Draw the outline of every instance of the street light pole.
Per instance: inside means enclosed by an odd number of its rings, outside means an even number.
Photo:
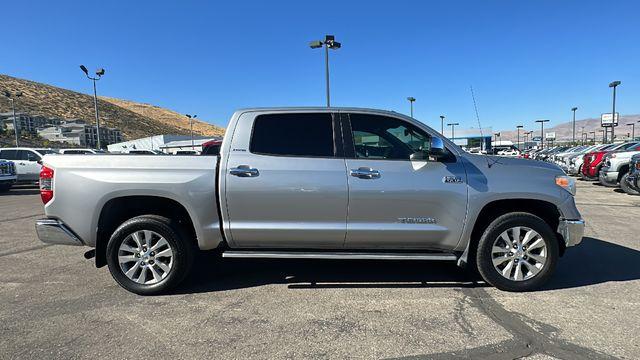
[[[595,131],[592,131],[588,133],[593,135],[592,141],[594,146],[595,144],[595,136],[596,132]],[[600,131],[602,131],[601,129]]]
[[[611,135],[611,142],[613,143],[615,139],[614,130],[615,132],[615,124],[616,116],[615,118],[616,110],[616,89],[621,83],[621,81],[614,81],[609,84],[609,87],[613,88],[613,93],[612,110],[612,114]]]
[[[14,97],[18,97],[22,96],[22,92],[21,91],[17,91],[13,94],[5,89],[4,95],[9,99],[10,103],[11,102],[13,118],[13,122],[15,137],[15,141],[16,147],[19,147],[18,123],[16,116],[15,105],[15,101]]]
[[[98,109],[97,96],[96,81],[100,80],[101,76],[105,75],[105,71],[102,67],[95,71],[96,77],[89,76],[88,70],[84,65],[80,65],[81,70],[84,72],[87,78],[93,81],[94,99],[94,104],[95,116],[97,136],[97,148],[101,150],[100,131],[99,114]]]
[[[325,48],[325,71],[326,89],[327,107],[330,107],[330,91],[329,68],[329,49],[333,49],[335,50],[341,48],[341,43],[335,41],[335,35],[326,35],[324,41],[313,41],[309,44],[312,49],[323,47]]]
[[[516,146],[520,152],[521,149],[520,148],[520,129],[523,128],[523,125],[517,125],[517,144]]]
[[[537,120],[534,122],[542,124],[541,125],[541,148],[544,149],[544,123],[550,121],[547,119],[540,119],[542,120]]]
[[[195,115],[186,114],[186,117],[188,117],[190,122],[190,128],[191,140],[192,150],[195,150],[194,144],[193,125],[193,120],[198,117]]]
[[[635,138],[635,123],[630,123],[626,125],[631,126],[632,126],[632,133],[631,140],[633,141]]]
[[[448,123],[447,126],[451,126],[451,140],[454,141],[455,136],[454,131],[454,127],[460,124],[458,123]]]
[[[576,143],[576,110],[578,109],[577,107],[573,107],[571,110],[573,113],[573,121],[572,138],[572,142],[574,146]]]
[[[407,99],[410,103],[410,117],[412,118],[414,117],[413,112],[413,102],[417,101],[416,100],[414,97],[407,97]]]
[[[444,121],[445,117],[444,115],[440,115],[441,123],[441,134],[444,135]]]

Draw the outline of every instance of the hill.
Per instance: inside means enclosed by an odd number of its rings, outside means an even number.
[[[576,139],[580,142],[582,129],[584,126],[584,131],[589,139],[593,138],[593,134],[589,134],[589,132],[595,131],[596,139],[602,139],[602,134],[597,131],[603,129],[600,125],[600,118],[587,118],[589,119],[576,120]],[[620,115],[619,124],[615,130],[615,134],[616,138],[626,138],[628,133],[631,133],[632,127],[625,124],[632,123],[637,123],[635,135],[640,137],[640,115]],[[548,127],[549,123],[545,123],[545,133],[550,132],[556,132],[556,140],[565,141],[570,141],[572,138],[572,122],[571,121]],[[499,132],[501,133],[501,140],[509,140],[516,141],[517,133],[515,130],[504,130]],[[540,125],[536,123],[528,125],[520,132],[521,136],[521,141],[523,141],[522,135],[524,130],[529,131],[534,130],[533,136],[540,136]]]
[[[31,114],[70,119],[77,118],[85,120],[90,124],[94,124],[94,109],[93,96],[44,84],[0,74],[0,94],[5,90],[12,91],[22,91],[23,95],[16,102],[16,111]],[[134,102],[114,99],[99,98],[98,103],[101,125],[120,129],[126,139],[132,139],[161,134],[189,134],[188,125],[185,127],[184,121],[177,119],[180,115],[170,110],[164,109],[146,104],[139,104]],[[199,121],[194,126],[194,133],[205,135],[222,134],[224,129]],[[7,112],[11,110],[10,102],[5,96],[0,96],[0,112]],[[137,112],[144,108],[154,108],[148,112]]]
[[[108,102],[146,117],[152,118],[165,124],[170,124],[186,131],[190,131],[190,123],[188,118],[184,115],[171,110],[159,107],[154,105],[107,97],[98,97],[101,99]],[[224,133],[224,129],[202,121],[194,120],[193,123],[193,127],[194,133],[200,134],[206,136],[222,136]]]

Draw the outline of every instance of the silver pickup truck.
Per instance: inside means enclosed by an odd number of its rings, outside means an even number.
[[[175,157],[146,155],[44,156],[40,183],[46,218],[36,222],[38,237],[46,243],[92,246],[86,257],[95,257],[96,267],[107,265],[114,279],[125,289],[140,294],[156,294],[177,286],[188,273],[197,250],[218,249],[223,257],[242,258],[366,259],[456,261],[460,266],[476,269],[488,283],[507,291],[525,291],[539,287],[549,279],[565,249],[580,243],[585,225],[574,203],[575,182],[554,165],[532,160],[468,154],[433,129],[413,119],[394,112],[354,108],[261,108],[240,110],[232,116],[218,156],[187,156]]]

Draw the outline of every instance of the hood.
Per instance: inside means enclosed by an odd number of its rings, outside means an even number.
[[[498,167],[508,166],[506,167],[522,166],[532,168],[537,168],[557,171],[563,173],[561,169],[557,165],[547,162],[529,159],[506,157],[482,155],[468,154],[464,154],[465,157],[475,165],[480,168],[487,168],[489,164],[492,167]]]

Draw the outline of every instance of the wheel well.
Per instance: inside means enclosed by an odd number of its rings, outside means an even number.
[[[560,255],[563,256],[565,249],[565,244],[561,235],[557,231],[560,217],[560,213],[558,209],[554,204],[542,200],[526,199],[506,199],[491,202],[484,206],[477,218],[471,235],[470,250],[475,251],[475,247],[487,226],[498,217],[507,213],[514,212],[526,212],[537,216],[544,220],[549,225],[560,241],[558,242]]]
[[[109,200],[102,209],[98,222],[96,242],[96,266],[99,267],[106,265],[106,247],[110,237],[116,229],[120,225],[127,220],[140,215],[159,215],[173,220],[189,234],[189,238],[196,242],[196,235],[194,226],[186,209],[179,203],[171,199],[153,196],[128,196]]]
[[[620,166],[618,173],[618,177],[617,179],[619,183],[620,181],[624,175],[625,174],[629,171],[629,165],[627,164]]]

